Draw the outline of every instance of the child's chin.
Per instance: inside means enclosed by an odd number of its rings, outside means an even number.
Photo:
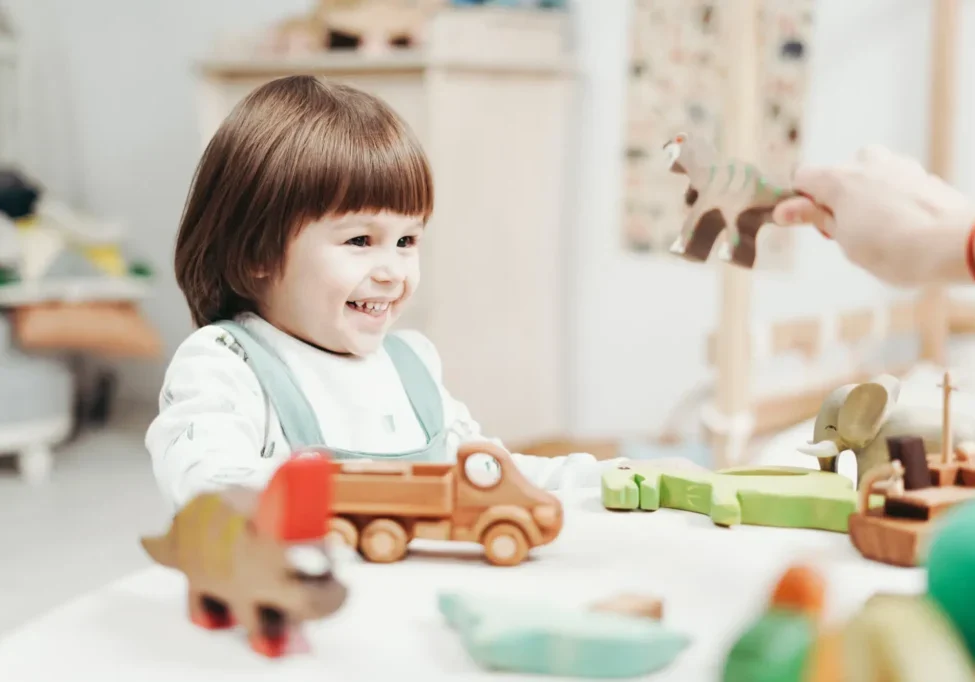
[[[346,346],[351,354],[358,356],[363,356],[371,354],[381,347],[385,334],[356,334],[348,338]]]

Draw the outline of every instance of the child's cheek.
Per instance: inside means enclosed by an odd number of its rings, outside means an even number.
[[[338,249],[328,249],[322,255],[314,270],[318,289],[326,291],[331,296],[339,297],[346,301],[350,294],[368,275],[368,264],[364,258],[356,258]]]
[[[408,291],[411,292],[416,290],[420,282],[421,278],[420,260],[417,255],[411,261],[411,263],[407,270],[407,275],[406,282]]]

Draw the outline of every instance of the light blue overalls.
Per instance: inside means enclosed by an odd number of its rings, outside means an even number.
[[[307,448],[326,448],[335,460],[364,459],[391,459],[416,462],[448,462],[442,398],[437,384],[423,361],[405,341],[395,335],[386,335],[383,344],[395,367],[417,418],[426,436],[427,445],[414,450],[396,453],[372,453],[344,450],[328,445],[321,431],[317,417],[287,365],[267,343],[238,323],[226,320],[215,323],[231,334],[247,355],[247,362],[275,409],[285,438],[293,452]]]

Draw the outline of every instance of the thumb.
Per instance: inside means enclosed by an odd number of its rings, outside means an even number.
[[[787,199],[777,204],[772,214],[772,218],[775,223],[782,226],[806,225],[812,222],[816,214],[819,210],[813,201],[805,197],[800,196]]]
[[[777,204],[772,215],[772,221],[781,226],[807,225],[812,224],[825,236],[830,237],[832,230],[828,227],[833,217],[824,209],[806,197],[793,197]]]

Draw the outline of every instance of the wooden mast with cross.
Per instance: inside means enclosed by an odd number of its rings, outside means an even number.
[[[943,414],[942,437],[942,448],[941,459],[942,463],[947,464],[951,463],[954,459],[952,436],[950,401],[951,393],[957,388],[951,384],[949,371],[945,371],[943,378],[943,382],[939,385],[943,390]]]

